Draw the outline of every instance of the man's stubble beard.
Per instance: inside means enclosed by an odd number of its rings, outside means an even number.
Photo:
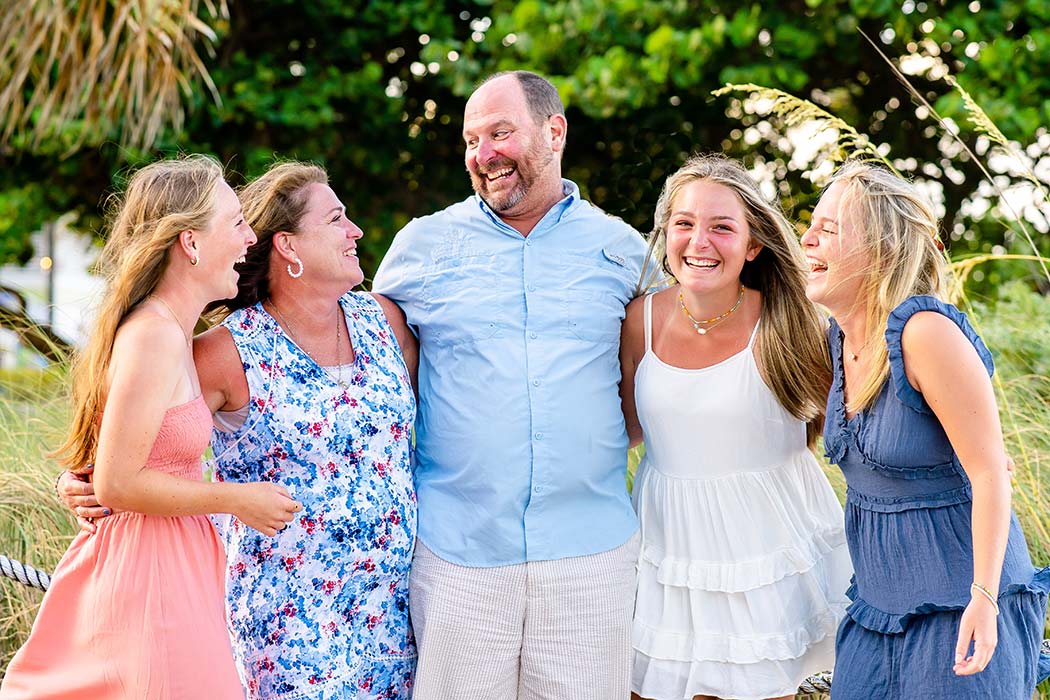
[[[508,211],[522,202],[541,173],[549,167],[555,155],[543,148],[542,144],[538,147],[531,147],[522,161],[515,161],[508,158],[502,158],[478,170],[476,174],[468,170],[474,190],[494,212],[500,213]],[[487,192],[487,179],[483,173],[509,166],[515,168],[518,179],[517,185],[511,190],[501,195],[497,195]],[[523,167],[523,163],[529,164]]]

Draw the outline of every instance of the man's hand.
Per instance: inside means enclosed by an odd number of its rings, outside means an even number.
[[[67,507],[74,511],[81,529],[92,534],[97,530],[93,520],[111,515],[112,509],[101,506],[95,496],[93,484],[87,480],[95,465],[89,464],[84,467],[82,475],[67,471],[63,472],[56,485],[56,489],[60,498]]]

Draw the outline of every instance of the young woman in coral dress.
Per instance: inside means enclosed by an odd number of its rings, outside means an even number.
[[[207,513],[231,513],[260,531],[273,536],[300,508],[279,485],[263,483],[202,483],[200,458],[210,436],[211,417],[200,390],[189,347],[194,324],[207,302],[234,295],[238,276],[232,266],[256,238],[242,216],[240,203],[213,159],[197,156],[151,164],[134,173],[117,207],[102,260],[108,283],[90,342],[73,364],[73,427],[61,451],[70,466],[94,462],[93,479],[100,500],[117,513],[98,522],[93,532],[79,533],[57,567],[29,638],[7,669],[0,698],[43,700],[238,700],[244,696],[233,662],[223,611],[224,552]]]

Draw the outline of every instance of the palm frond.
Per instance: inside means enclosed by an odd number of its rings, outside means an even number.
[[[125,148],[148,149],[164,131],[181,129],[185,116],[185,106],[196,85],[202,82],[218,105],[222,102],[199,52],[199,46],[210,50],[218,35],[208,22],[229,17],[226,0],[27,0],[13,4],[0,22],[0,130],[0,143],[17,142],[36,149],[46,139],[59,138],[71,148],[117,135]]]
[[[878,150],[868,136],[859,132],[842,119],[833,115],[814,103],[778,89],[765,87],[750,83],[744,84],[727,83],[724,87],[712,91],[711,95],[720,96],[733,92],[742,92],[771,103],[766,111],[780,119],[786,128],[812,123],[818,127],[818,133],[836,131],[835,147],[829,149],[825,155],[838,163],[850,158],[869,161],[876,161],[893,171],[897,172],[893,166]]]

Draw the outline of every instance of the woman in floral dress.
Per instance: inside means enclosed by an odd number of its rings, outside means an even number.
[[[235,656],[249,698],[273,700],[384,699],[410,697],[416,653],[408,617],[407,584],[416,531],[415,497],[410,466],[410,437],[416,409],[412,383],[416,362],[415,342],[395,304],[381,297],[348,291],[364,279],[355,252],[362,231],[348,219],[322,168],[282,162],[240,192],[246,218],[259,237],[242,264],[238,296],[219,307],[228,314],[221,325],[198,337],[194,353],[207,402],[217,412],[212,444],[218,481],[266,480],[285,486],[304,507],[299,519],[275,537],[262,537],[233,517],[219,527],[227,549],[227,612]]]

